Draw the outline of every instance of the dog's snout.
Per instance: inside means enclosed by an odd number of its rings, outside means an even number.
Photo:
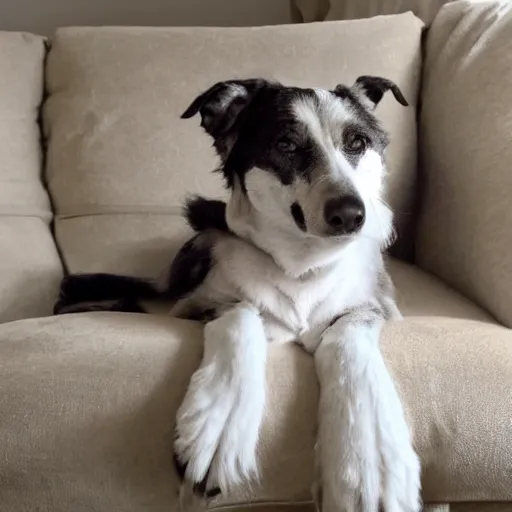
[[[365,220],[365,208],[363,203],[358,197],[351,195],[346,195],[327,200],[324,207],[324,215],[325,221],[334,234],[339,235],[356,233],[363,225]]]

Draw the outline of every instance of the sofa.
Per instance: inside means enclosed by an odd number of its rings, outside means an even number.
[[[30,33],[0,32],[0,512],[177,512],[178,479],[171,458],[175,414],[202,353],[202,325],[168,317],[165,307],[152,314],[101,312],[52,316],[61,278],[68,272],[114,272],[154,278],[166,267],[190,232],[181,215],[181,203],[189,192],[224,198],[213,149],[195,120],[180,120],[180,114],[198,93],[219,79],[261,76],[303,86],[330,88],[365,74],[383,75],[397,82],[411,106],[405,109],[387,97],[376,111],[391,136],[387,198],[395,212],[398,237],[387,258],[404,320],[387,324],[381,342],[386,362],[398,386],[421,460],[424,509],[431,512],[493,512],[512,510],[512,230],[512,64],[512,8],[500,1],[458,1],[446,3],[427,21],[410,11],[349,19],[324,19],[287,25],[241,28],[62,27],[49,39]],[[268,360],[268,402],[258,450],[261,477],[209,502],[211,510],[313,511],[311,500],[318,386],[311,358],[297,346],[270,346]]]

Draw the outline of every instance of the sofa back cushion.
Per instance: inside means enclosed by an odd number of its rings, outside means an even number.
[[[512,244],[512,68],[512,7],[510,2],[490,1],[479,2],[459,1],[447,5],[441,10],[430,29],[427,41],[421,129],[422,177],[423,204],[418,236],[417,251],[418,262],[426,269],[432,271],[491,311],[501,321],[512,327],[512,259],[509,254]]]
[[[42,37],[24,33],[0,32],[0,322],[50,314],[61,276],[61,265],[49,227],[52,216],[49,198],[42,182],[40,132],[38,123],[39,109],[43,95],[43,76],[45,53],[45,43]]]
[[[263,77],[292,85],[331,88],[341,82],[351,83],[361,74],[373,74],[387,76],[398,83],[412,107],[404,108],[390,96],[382,101],[377,112],[394,139],[389,150],[390,180],[390,200],[398,212],[408,211],[412,204],[416,162],[415,106],[420,70],[420,44],[421,22],[411,14],[361,22],[243,28],[63,28],[56,33],[48,59],[47,72],[48,99],[44,113],[46,132],[49,140],[47,178],[56,209],[56,234],[70,271],[119,271],[152,276],[168,264],[173,252],[188,233],[180,216],[182,202],[186,194],[199,193],[213,197],[223,197],[224,191],[220,175],[211,172],[218,164],[209,138],[200,127],[198,119],[181,120],[180,116],[197,95],[218,81],[234,78]],[[408,216],[399,219],[404,241],[412,239],[406,229]]]

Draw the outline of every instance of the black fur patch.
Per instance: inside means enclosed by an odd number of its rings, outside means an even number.
[[[206,277],[212,266],[211,242],[209,238],[200,233],[183,245],[171,265],[168,279],[164,290],[159,290],[153,281],[133,277],[102,273],[94,274],[73,274],[66,277],[62,280],[59,298],[54,307],[54,314],[60,314],[76,312],[101,311],[145,312],[137,302],[142,299],[164,299],[175,301],[185,297],[196,289]],[[204,311],[202,316],[207,317],[208,312]]]
[[[207,498],[211,498],[216,496],[220,494],[221,492],[220,488],[216,487],[212,488],[208,490],[206,488],[209,471],[206,475],[201,482],[194,483],[193,492],[199,495]],[[180,461],[176,453],[174,451],[173,456],[173,462],[177,473],[179,477],[182,481],[184,480],[187,466],[187,464]]]
[[[165,294],[166,298],[174,301],[184,298],[194,291],[204,280],[212,267],[213,263],[210,239],[201,233],[200,233],[185,243],[176,256],[171,266],[167,283],[167,290]]]
[[[380,102],[385,92],[391,91],[397,101],[404,106],[409,106],[401,91],[395,83],[388,79],[376,76],[359,76],[356,81],[356,85],[360,86],[364,91],[367,97],[376,105]]]
[[[186,316],[187,319],[201,322],[206,323],[215,320],[218,316],[217,312],[215,308],[205,308],[203,309],[199,309],[188,312]]]
[[[297,120],[291,107],[301,98],[307,98],[313,102],[319,101],[314,89],[302,89],[294,87],[286,87],[276,84],[268,84],[266,88],[261,88],[244,111],[243,121],[237,127],[236,141],[224,163],[222,170],[229,187],[233,185],[236,176],[244,187],[246,173],[255,167],[272,173],[285,185],[290,185],[298,176],[310,182],[310,174],[321,156],[305,126]]]
[[[304,215],[302,209],[298,203],[294,202],[291,206],[290,210],[293,218],[298,227],[303,231],[306,231],[306,225]]]
[[[56,304],[54,308],[54,314],[58,315],[76,313],[100,311],[108,311],[132,313],[147,313],[136,301],[129,299],[120,299],[118,300],[111,300],[95,302],[83,302],[75,304],[69,304],[67,305],[59,301]]]
[[[173,452],[173,462],[177,473],[180,479],[182,480],[185,478],[185,474],[187,465],[186,463],[182,463],[175,452]]]
[[[96,274],[72,274],[65,277],[61,284],[59,298],[54,307],[54,314],[69,312],[107,310],[112,311],[133,311],[142,312],[142,310],[136,303],[138,299],[149,299],[156,298],[160,295],[155,285],[152,281],[133,277],[102,273]],[[83,308],[72,308],[83,303]],[[109,301],[114,301],[107,304],[101,304]]]
[[[187,200],[184,207],[184,215],[191,228],[198,232],[208,229],[215,229],[226,232],[230,232],[226,220],[226,203],[222,201],[218,200],[207,199],[199,196],[196,196]]]

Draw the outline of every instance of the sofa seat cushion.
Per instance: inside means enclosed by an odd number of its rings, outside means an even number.
[[[496,322],[489,313],[450,287],[438,278],[414,266],[390,257],[387,262],[387,267],[395,286],[397,303],[404,317],[441,317],[467,319],[493,323]]]
[[[119,510],[135,512],[176,510],[177,481],[170,458],[174,417],[192,373],[199,363],[202,349],[202,326],[164,316],[114,313],[87,313],[14,322],[0,326],[0,372],[2,379],[0,437],[0,494],[9,512],[32,511],[37,506],[54,512]],[[405,404],[423,464],[424,500],[434,502],[494,500],[512,500],[509,472],[512,455],[512,433],[510,426],[512,367],[512,331],[494,324],[487,314],[433,278],[403,263],[389,262],[406,320],[388,325],[383,332],[382,348]],[[313,362],[298,346],[271,346],[268,361],[268,404],[260,445],[261,483],[243,487],[213,502],[211,507],[249,503],[302,503],[310,501],[309,489],[313,476],[313,451],[318,391]]]
[[[42,164],[38,118],[44,88],[43,77],[45,53],[45,40],[41,37],[25,33],[0,32],[0,323],[23,318],[49,314],[58,291],[58,286],[62,273],[60,260],[49,227],[52,216],[49,198],[41,179],[42,173]]]

